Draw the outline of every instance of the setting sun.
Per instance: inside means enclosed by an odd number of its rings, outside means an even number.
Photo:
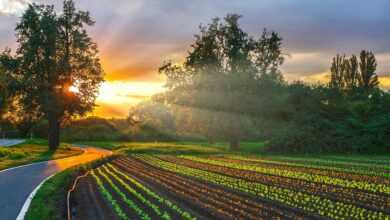
[[[75,93],[79,93],[79,91],[78,87],[74,86],[70,86],[68,90],[69,90],[69,92]]]
[[[146,100],[155,94],[164,91],[164,83],[154,82],[136,82],[114,81],[107,81],[102,84],[99,90],[99,94],[97,98],[97,106],[92,114],[95,116],[106,117],[106,118],[115,117],[122,117],[127,116],[129,108],[136,104]]]

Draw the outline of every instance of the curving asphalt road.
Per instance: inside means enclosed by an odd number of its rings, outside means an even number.
[[[17,217],[24,203],[31,192],[46,178],[67,168],[77,165],[95,160],[111,154],[111,152],[106,150],[90,147],[86,147],[83,154],[76,156],[62,159],[43,162],[33,164],[20,167],[13,168],[6,170],[0,171],[0,220],[15,220]]]
[[[23,139],[0,139],[0,147],[7,147],[23,143],[24,142],[26,141]]]

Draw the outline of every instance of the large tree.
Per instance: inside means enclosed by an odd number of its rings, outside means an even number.
[[[160,73],[166,74],[168,91],[166,95],[168,103],[192,109],[194,126],[210,139],[216,136],[222,136],[229,141],[232,149],[238,149],[240,141],[250,132],[251,114],[256,112],[256,95],[259,82],[264,79],[276,81],[283,81],[278,68],[283,62],[283,55],[281,51],[281,39],[277,33],[264,30],[263,34],[257,39],[249,36],[239,25],[240,16],[235,14],[229,14],[222,21],[216,17],[209,25],[200,26],[200,33],[195,36],[195,42],[191,45],[191,49],[183,65],[175,65],[169,62],[160,68]]]
[[[2,59],[3,63],[8,66],[12,76],[18,83],[18,98],[25,113],[43,116],[47,118],[49,125],[49,148],[56,149],[59,145],[60,126],[63,121],[75,115],[82,115],[93,109],[98,89],[103,79],[103,73],[98,56],[97,46],[87,34],[86,27],[94,24],[88,12],[76,11],[73,0],[64,0],[63,11],[60,15],[56,13],[53,6],[31,4],[25,12],[16,27],[18,48],[13,59]],[[11,61],[18,65],[10,65]]]

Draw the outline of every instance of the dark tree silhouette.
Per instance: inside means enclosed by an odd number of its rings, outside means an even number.
[[[379,83],[377,74],[375,73],[377,64],[375,57],[373,53],[368,51],[362,50],[360,54],[360,62],[356,55],[352,55],[349,59],[345,57],[345,55],[342,56],[337,54],[332,61],[331,68],[331,72],[330,87],[342,90],[350,90],[356,88],[362,88],[365,90],[376,88],[378,88]]]
[[[360,54],[360,63],[359,65],[360,69],[360,73],[361,75],[359,81],[360,86],[364,88],[364,89],[368,89],[377,88],[379,84],[378,77],[376,73],[375,73],[377,65],[375,57],[373,53],[368,51],[363,50]]]
[[[88,12],[76,11],[73,0],[65,0],[63,6],[63,14],[57,15],[53,6],[31,4],[25,12],[16,27],[18,47],[16,54],[12,59],[1,59],[9,68],[10,74],[17,81],[18,97],[25,113],[32,112],[39,112],[35,115],[45,116],[49,123],[49,147],[54,150],[59,146],[60,126],[63,121],[76,115],[82,115],[93,109],[99,86],[103,80],[103,73],[97,53],[97,46],[87,34],[86,27],[94,24]],[[70,91],[73,86],[77,91]]]
[[[7,105],[8,99],[8,85],[3,67],[0,66],[0,102],[0,120],[1,122],[2,115],[5,111]]]
[[[356,56],[357,55],[352,55],[349,59],[345,61],[346,63],[345,62],[346,68],[345,66],[344,83],[346,88],[351,89],[355,88],[358,86],[359,78],[360,80],[359,67],[358,60]]]
[[[344,88],[345,83],[344,82],[344,78],[346,67],[347,67],[346,64],[348,61],[347,59],[346,61],[345,55],[341,55],[337,54],[336,57],[333,58],[331,66],[331,74],[330,87],[335,88],[340,88],[340,89]]]

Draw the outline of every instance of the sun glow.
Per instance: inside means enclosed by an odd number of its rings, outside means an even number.
[[[123,117],[127,116],[130,107],[140,102],[144,101],[148,99],[153,95],[160,92],[164,92],[164,83],[158,82],[146,82],[112,81],[107,81],[101,85],[97,99],[97,107],[93,113],[94,116],[107,117],[107,118],[114,117]]]
[[[80,92],[78,87],[74,86],[70,86],[68,90],[70,92],[75,93],[79,93]]]

